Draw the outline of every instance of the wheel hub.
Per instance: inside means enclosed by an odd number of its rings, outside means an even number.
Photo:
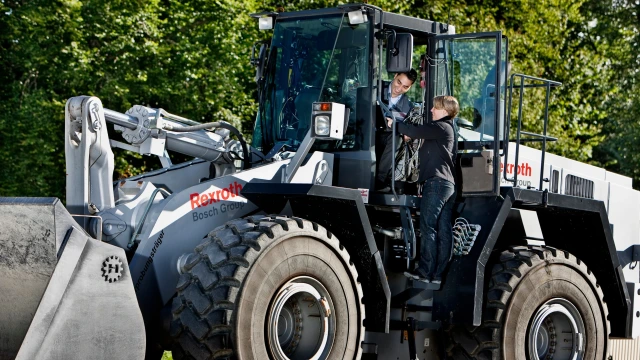
[[[316,279],[304,275],[290,280],[281,287],[272,300],[266,317],[268,344],[272,357],[278,360],[289,360],[306,359],[319,360],[327,357],[332,347],[336,329],[333,303],[329,294],[324,286]]]
[[[584,323],[580,314],[574,305],[566,299],[556,298],[548,301],[537,310],[532,319],[528,331],[528,358],[534,360],[569,360],[580,359],[584,351],[583,341],[585,332],[585,328]]]

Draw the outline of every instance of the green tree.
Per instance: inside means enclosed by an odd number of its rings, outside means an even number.
[[[639,14],[640,6],[636,1],[623,1],[605,2],[589,1],[584,8],[592,15],[592,20],[586,32],[587,36],[597,45],[597,49],[607,60],[606,68],[608,77],[606,82],[611,92],[611,96],[603,96],[601,102],[607,116],[603,120],[603,135],[605,139],[596,149],[593,159],[606,168],[613,171],[632,177],[636,188],[640,188],[640,124],[636,115],[640,109],[640,75],[638,71],[638,54],[637,49],[640,42],[639,28],[640,22]]]
[[[99,96],[107,108],[123,112],[136,103],[160,108],[199,121],[226,120],[239,127],[250,138],[256,109],[254,75],[249,59],[252,43],[269,36],[270,32],[260,33],[249,13],[266,10],[296,10],[336,6],[340,1],[309,0],[293,1],[186,0],[121,1],[93,0],[84,2],[69,0],[0,0],[0,195],[45,196],[64,197],[64,102],[70,97],[82,94]],[[561,138],[550,151],[582,161],[588,161],[640,179],[639,130],[634,115],[640,104],[636,66],[639,4],[625,0],[612,3],[589,0],[534,0],[481,1],[455,0],[444,2],[378,0],[369,2],[388,11],[455,24],[457,33],[501,30],[510,38],[510,55],[514,71],[563,82],[563,86],[553,91],[549,134]],[[116,151],[116,176],[127,176],[160,166],[155,159]],[[524,121],[526,130],[541,131],[542,107],[532,105],[543,96],[532,91]]]
[[[141,2],[100,0],[86,1],[0,1],[0,61],[2,81],[0,85],[0,177],[0,195],[55,196],[64,198],[65,175],[64,168],[64,101],[70,97],[83,94],[99,96],[105,107],[123,112],[135,104],[162,107],[173,113],[199,121],[226,120],[250,133],[256,106],[253,100],[253,71],[248,61],[252,43],[258,36],[256,27],[249,15],[254,3],[235,1],[147,1]],[[116,176],[126,176],[158,166],[156,159],[116,152]]]

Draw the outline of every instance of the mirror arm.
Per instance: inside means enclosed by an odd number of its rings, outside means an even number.
[[[396,43],[396,31],[392,29],[383,29],[379,31],[375,33],[375,35],[377,39],[388,39],[388,46],[391,50],[390,51],[393,56],[397,56],[399,52],[398,46],[397,48]],[[391,39],[388,38],[390,37]]]
[[[389,34],[391,37],[390,43],[389,46],[391,49],[391,53],[393,56],[397,56],[399,52],[399,50],[397,46],[396,45],[396,34],[395,30],[391,30],[391,33]]]

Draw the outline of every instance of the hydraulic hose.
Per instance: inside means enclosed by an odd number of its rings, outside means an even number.
[[[132,249],[135,243],[135,240],[139,233],[145,221],[149,211],[158,192],[162,192],[164,195],[169,196],[172,194],[166,190],[162,188],[156,188],[151,195],[146,206],[140,221],[138,225],[134,230],[134,231],[127,246],[128,249]]]
[[[238,138],[243,150],[244,156],[244,169],[249,169],[251,166],[251,155],[248,151],[248,148],[245,140],[241,133],[233,126],[225,121],[219,121],[217,122],[212,122],[189,126],[179,127],[175,127],[170,124],[164,124],[163,129],[170,131],[177,132],[191,132],[208,129],[215,128],[221,128],[228,129],[232,133]]]

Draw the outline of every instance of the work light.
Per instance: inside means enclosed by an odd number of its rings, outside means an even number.
[[[341,140],[343,136],[345,124],[347,123],[347,115],[348,111],[345,111],[345,105],[343,104],[326,102],[317,102],[312,104],[312,137],[319,139],[326,139]]]

